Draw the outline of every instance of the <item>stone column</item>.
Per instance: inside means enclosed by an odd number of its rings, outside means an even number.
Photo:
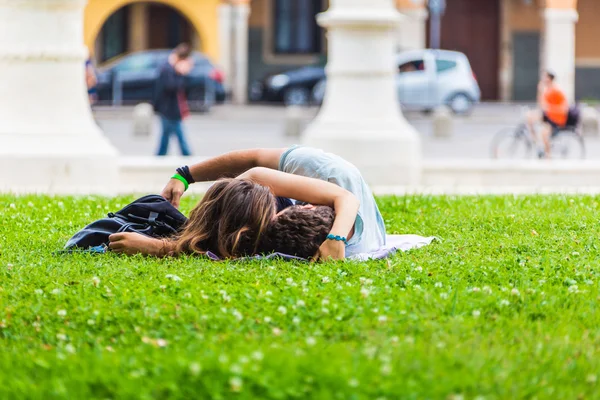
[[[94,122],[89,105],[85,83],[84,67],[87,51],[83,44],[83,10],[86,0],[13,0],[0,2],[0,70],[0,178],[0,191],[60,193],[111,193],[118,188],[117,153]]]
[[[396,72],[395,53],[397,26],[401,17],[391,0],[331,0],[329,10],[319,16],[318,22],[328,30],[328,46],[327,87],[323,105],[316,119],[306,130],[303,140],[305,144],[338,154],[357,166],[371,185],[407,185],[418,184],[420,180],[422,155],[419,136],[413,127],[409,125],[401,114],[395,80]]]
[[[130,7],[128,26],[129,30],[129,36],[128,51],[132,52],[146,50],[148,47],[148,3],[132,3]]]
[[[547,0],[547,6],[543,13],[544,20],[545,24],[544,31],[542,55],[542,65],[544,69],[548,69],[556,74],[558,84],[565,92],[570,102],[574,101],[575,93],[575,25],[578,20],[578,13],[576,9],[576,0]]]
[[[423,49],[427,47],[427,25],[428,13],[424,0],[396,0],[398,9],[404,17],[398,28],[398,50],[401,51],[419,49]]]
[[[218,7],[219,43],[220,50],[219,65],[223,72],[225,79],[224,83],[227,90],[231,90],[231,83],[233,62],[232,55],[232,27],[233,23],[232,18],[232,6],[224,0],[222,0]]]
[[[234,44],[232,53],[234,62],[233,61],[234,69],[233,71],[234,77],[232,84],[232,98],[234,103],[239,104],[243,104],[247,102],[248,84],[248,36],[250,9],[249,0],[234,0],[232,9],[234,25]]]

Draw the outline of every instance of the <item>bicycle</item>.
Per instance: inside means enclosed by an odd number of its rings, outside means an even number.
[[[493,139],[491,149],[493,159],[531,159],[534,155],[542,159],[546,156],[542,146],[538,145],[537,141],[533,140],[526,123],[521,123],[515,128],[504,128],[495,135]],[[573,116],[570,116],[566,126],[559,128],[553,128],[552,134],[550,139],[551,147],[551,154],[552,158],[565,159],[581,159],[585,158],[585,145],[579,123],[578,113],[572,111]]]

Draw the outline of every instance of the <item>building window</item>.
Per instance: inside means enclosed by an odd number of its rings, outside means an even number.
[[[127,29],[128,7],[125,7],[120,9],[110,16],[105,23],[101,31],[102,39],[102,50],[99,61],[103,62],[124,53],[127,49],[128,33]]]
[[[274,54],[315,54],[321,52],[322,42],[322,30],[318,25],[316,21],[316,15],[323,10],[322,4],[322,0],[274,0],[275,7],[274,12]]]

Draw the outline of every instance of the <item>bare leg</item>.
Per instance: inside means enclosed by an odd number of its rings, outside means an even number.
[[[536,124],[542,121],[543,117],[543,115],[540,110],[531,110],[527,112],[526,117],[526,123],[532,139],[535,144],[537,141],[535,129],[535,124]]]
[[[545,153],[545,157],[547,158],[551,158],[551,146],[550,139],[552,132],[552,127],[549,123],[544,123],[541,130],[541,135],[544,146]]]

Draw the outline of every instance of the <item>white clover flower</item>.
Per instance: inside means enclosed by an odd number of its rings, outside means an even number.
[[[44,293],[42,289],[36,289],[35,288],[34,293],[38,295],[42,295]]]
[[[237,377],[231,377],[229,381],[230,387],[233,392],[237,392],[241,391],[243,384],[243,382],[241,378],[236,376]]]
[[[394,336],[390,338],[391,342],[396,343],[398,343],[399,339],[399,337],[398,336]]]
[[[421,288],[422,290],[421,285],[417,285],[419,284],[415,285],[412,287],[416,290],[421,290]]]
[[[165,339],[159,338],[160,339],[156,339],[156,345],[159,347],[166,347],[168,343]]]
[[[520,296],[520,293],[518,289],[516,288],[514,288],[511,290],[511,294],[514,296]]]
[[[278,336],[280,336],[282,334],[282,330],[280,328],[274,327],[272,330],[273,335]]]
[[[189,370],[191,374],[191,375],[195,376],[199,375],[202,369],[200,364],[197,362],[191,362],[189,366]]]
[[[34,205],[30,200],[27,205],[29,207],[34,207]]]
[[[510,305],[510,302],[508,300],[504,299],[503,298],[500,302],[500,306],[506,306]]]
[[[444,292],[442,292],[441,294],[440,292],[440,297],[443,299],[447,299],[449,297],[448,293]]]
[[[160,285],[159,288],[164,291],[166,289],[166,285]],[[107,291],[111,291],[110,290],[107,286]]]
[[[472,292],[479,292],[482,290],[478,287],[473,287],[472,290]]]
[[[438,288],[442,288],[443,286],[442,282],[436,282],[434,285],[434,287]]]
[[[597,382],[597,376],[594,374],[589,374],[586,378],[586,382],[589,383],[593,383]]]
[[[484,286],[482,289],[483,292],[487,294],[491,294],[492,293],[492,289],[488,286]]]
[[[9,207],[12,209],[15,209],[16,207],[17,206],[13,203],[11,203]]]
[[[67,339],[67,335],[63,333],[60,333],[56,334],[57,339],[62,341],[66,341]]]
[[[294,318],[293,316],[292,322],[296,325],[300,324],[301,320],[299,317],[295,316]]]
[[[304,301],[300,299],[298,301],[297,299],[296,305],[299,307],[305,307],[306,305]]]
[[[352,283],[348,281],[347,280],[346,285],[347,287],[351,287],[352,285]]]
[[[266,323],[270,323],[272,320],[272,318],[268,316],[265,316],[264,318],[264,322]]]
[[[179,276],[172,274],[168,274],[164,277],[167,279],[170,279],[174,281],[182,281],[182,280]]]
[[[367,279],[364,277],[360,277],[359,280],[360,284],[363,285],[365,284]]]
[[[326,306],[330,304],[330,302],[328,298],[324,298],[321,303],[324,306]]]
[[[322,276],[322,283],[326,283],[330,282],[330,280],[328,276],[324,276],[323,278]]]
[[[242,356],[239,358],[239,362],[242,364],[246,364],[250,361],[248,357],[244,356]]]
[[[65,317],[67,315],[67,311],[63,309],[59,310],[58,309],[57,315],[61,317]]]
[[[284,315],[288,312],[287,311],[286,307],[283,306],[279,306],[278,308],[278,312]]]
[[[387,316],[382,315],[378,317],[378,321],[382,323],[387,321]]]
[[[234,364],[230,367],[230,372],[234,374],[242,374],[243,370],[243,369],[240,365]]]
[[[286,282],[289,286],[290,285],[294,283],[293,278],[289,277],[287,279],[286,277]]]
[[[69,343],[65,345],[65,351],[72,354],[76,353],[76,350],[74,346],[70,343]]]
[[[583,282],[588,285],[592,285],[594,282],[592,280],[588,279]]]
[[[329,309],[328,309],[324,307],[322,309],[322,313],[327,314],[329,314]]]
[[[355,388],[359,386],[359,381],[357,379],[353,378],[348,381],[348,385]]]
[[[540,286],[545,284],[546,280],[544,279],[540,279],[538,282]]]
[[[264,294],[267,296],[272,296],[272,292],[270,291],[268,291]]]
[[[87,322],[87,324],[91,326],[94,325],[96,324],[94,323],[96,323],[94,319],[88,319]]]
[[[392,372],[392,368],[390,364],[386,363],[382,365],[380,370],[382,375],[387,376],[391,374]]]
[[[239,321],[241,321],[243,318],[242,313],[235,309],[232,311],[232,315]]]
[[[367,298],[369,296],[370,292],[369,290],[365,288],[361,288],[360,293],[363,298]]]
[[[251,357],[255,360],[260,361],[264,359],[264,355],[263,353],[259,351],[256,351],[252,353]]]
[[[316,339],[313,337],[310,337],[306,338],[306,344],[309,346],[314,346],[316,343]]]
[[[420,266],[417,266],[415,269],[415,271],[420,272],[424,271],[422,270],[424,269]]]
[[[479,310],[475,310],[472,312],[472,316],[475,318],[478,318],[480,315],[481,314]]]
[[[61,292],[61,290],[57,288],[53,289],[51,292],[51,294],[56,295],[60,294]]]
[[[568,292],[573,293],[577,293],[579,292],[578,287],[577,285],[571,285],[570,287],[569,285]]]

